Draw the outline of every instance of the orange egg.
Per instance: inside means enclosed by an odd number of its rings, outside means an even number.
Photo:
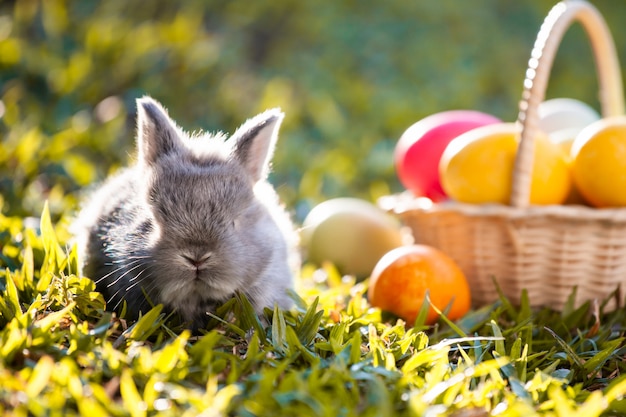
[[[402,318],[409,324],[413,324],[426,298],[427,291],[431,304],[443,312],[450,304],[450,308],[446,315],[449,319],[454,320],[461,317],[469,311],[471,303],[471,298],[469,285],[464,274],[454,260],[438,249],[425,245],[411,245],[397,248],[392,250],[383,256],[376,265],[371,275],[368,296],[371,305],[392,313]],[[438,314],[431,306],[428,312],[426,323],[431,324],[437,320]]]

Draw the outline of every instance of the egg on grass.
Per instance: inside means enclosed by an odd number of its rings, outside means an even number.
[[[354,275],[358,278],[367,278],[378,260],[391,249],[401,246],[407,239],[398,220],[367,200],[346,197],[327,200],[314,207],[305,218],[301,231],[301,239],[306,258],[309,262],[320,265],[324,262],[330,262],[336,266],[341,273]]]

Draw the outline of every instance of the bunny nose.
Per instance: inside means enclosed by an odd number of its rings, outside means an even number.
[[[185,260],[191,265],[197,268],[202,264],[202,262],[194,257],[186,256],[184,255]]]
[[[196,256],[182,255],[182,256],[189,264],[199,270],[206,266],[206,263],[210,257],[210,254],[206,254],[204,255],[194,255]]]

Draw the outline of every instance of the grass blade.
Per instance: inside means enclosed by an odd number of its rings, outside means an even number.
[[[237,306],[239,307],[237,317],[240,322],[240,327],[245,330],[254,329],[262,340],[265,340],[266,336],[265,330],[260,320],[247,296],[244,293],[238,292],[235,295],[235,299],[238,301]]]
[[[161,323],[162,317],[161,312],[164,306],[160,304],[153,308],[144,315],[134,324],[121,334],[114,344],[114,347],[119,347],[124,341],[129,340],[141,341],[145,340],[157,330]]]
[[[567,343],[552,330],[547,327],[543,328],[556,340],[558,344],[565,352],[568,359],[575,364],[577,370],[584,370],[584,364],[580,357],[579,357]],[[585,375],[582,376],[586,379]]]
[[[285,321],[284,316],[278,305],[274,305],[274,313],[273,317],[271,331],[272,329],[272,345],[276,351],[283,354],[287,354],[288,347],[286,337],[286,325]]]
[[[3,315],[3,317],[6,321],[10,321],[15,317],[21,317],[23,313],[20,304],[17,289],[11,273],[7,268],[5,273],[6,281],[6,288],[4,292],[4,297],[0,297],[0,311]]]

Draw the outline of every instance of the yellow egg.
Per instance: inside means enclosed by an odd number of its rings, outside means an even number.
[[[617,207],[626,206],[626,117],[618,116],[597,121],[583,129],[576,138],[572,146],[571,153],[573,178],[578,189],[588,202],[597,207]]]
[[[460,202],[480,204],[485,203],[509,204],[510,198],[514,163],[520,136],[520,126],[514,123],[502,123],[477,128],[461,135],[454,139],[445,150],[440,163],[440,174],[443,188],[450,197]],[[569,193],[572,182],[570,169],[565,153],[543,133],[539,133],[535,139],[535,150],[529,203],[543,205],[563,203]]]

